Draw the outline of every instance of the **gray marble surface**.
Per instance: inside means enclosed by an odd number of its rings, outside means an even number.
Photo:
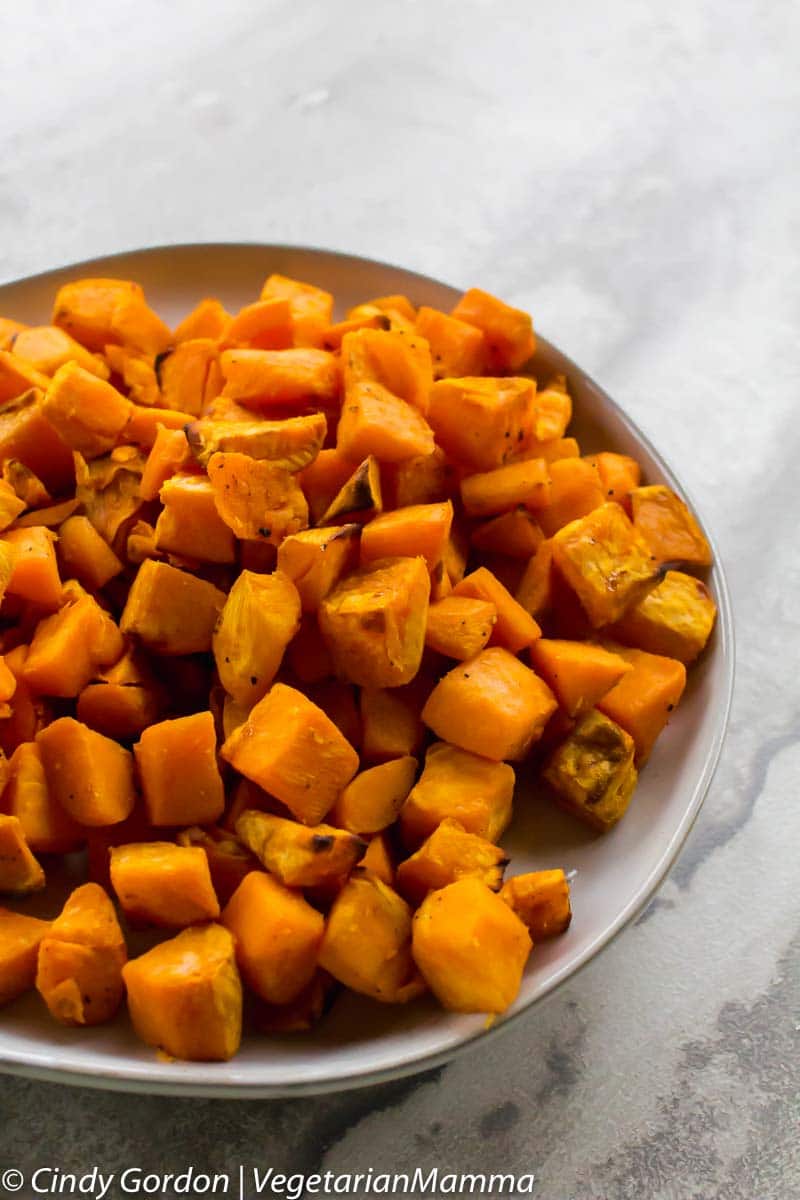
[[[798,841],[800,746],[798,389],[799,385],[800,8],[790,0],[690,0],[554,4],[540,0],[376,3],[121,0],[107,6],[31,0],[23,6],[0,5],[0,277],[8,278],[121,248],[174,241],[255,239],[319,244],[391,260],[463,285],[477,282],[531,309],[540,328],[591,371],[651,435],[700,501],[719,542],[732,587],[738,642],[738,683],[723,762],[696,827],[669,881],[637,925],[568,985],[487,1047],[417,1079],[319,1100],[244,1103],[135,1098],[0,1078],[0,1166],[175,1170],[191,1162],[219,1170],[242,1162],[305,1170],[408,1169],[535,1172],[543,1200],[788,1200],[800,1194]]]

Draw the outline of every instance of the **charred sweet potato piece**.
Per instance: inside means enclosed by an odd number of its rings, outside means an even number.
[[[368,835],[382,831],[394,822],[413,785],[418,762],[413,756],[405,756],[369,768],[357,774],[342,791],[330,813],[330,820],[353,833]]]
[[[418,907],[429,892],[443,888],[457,879],[469,876],[479,879],[495,892],[500,889],[505,868],[509,860],[501,849],[491,842],[467,830],[456,820],[446,817],[429,836],[418,850],[398,866],[396,874],[397,889],[414,908]]]
[[[550,479],[548,466],[543,458],[532,458],[502,466],[490,471],[477,473],[464,478],[461,483],[461,496],[465,511],[471,517],[486,517],[507,512],[520,505],[536,510],[547,505],[550,493]]]
[[[10,530],[0,536],[0,540],[11,552],[11,571],[6,587],[9,595],[31,601],[44,611],[55,611],[61,603],[62,587],[54,548],[55,536],[48,528],[39,525],[27,528]]]
[[[192,475],[174,475],[164,483],[160,491],[160,497],[163,507],[155,526],[155,545],[157,550],[204,562],[230,563],[235,560],[235,543],[232,531],[219,514],[215,492],[208,479]]]
[[[208,474],[217,511],[224,522],[239,539],[262,539],[277,546],[284,537],[308,527],[307,503],[294,475],[282,466],[235,452],[217,452],[208,461]]]
[[[438,443],[453,460],[472,471],[485,472],[499,468],[517,452],[524,448],[531,436],[531,415],[534,392],[534,381],[524,378],[485,378],[476,376],[457,379],[441,379],[433,385],[428,418]]]
[[[563,577],[579,598],[594,628],[616,621],[629,605],[639,599],[656,575],[656,563],[647,545],[619,505],[611,502],[561,528],[553,538],[553,558]]]
[[[376,516],[364,526],[360,544],[360,557],[362,566],[381,559],[422,556],[431,571],[442,558],[450,535],[453,518],[453,503],[449,500],[437,503],[413,505]]]
[[[385,761],[415,754],[423,744],[425,732],[414,697],[403,688],[362,688],[360,692],[359,705],[361,720],[362,755],[366,761]]]
[[[620,656],[595,644],[559,639],[539,639],[531,648],[531,658],[533,666],[551,688],[564,711],[571,717],[576,717],[591,708],[618,683],[623,676],[633,668]]]
[[[318,524],[325,525],[344,520],[351,521],[359,521],[368,520],[382,512],[383,506],[380,470],[377,459],[373,455],[369,455],[353,472],[349,474],[318,519]]]
[[[198,847],[186,847],[167,842],[146,842],[113,847],[110,853],[110,877],[112,886],[127,919],[136,925],[149,924],[167,928],[180,928],[219,917],[220,908],[212,883],[207,855]]]
[[[309,826],[268,813],[252,809],[243,812],[236,822],[236,831],[239,838],[256,856],[268,871],[289,888],[309,888],[346,878],[365,853],[366,843],[351,832],[326,824]]]
[[[9,776],[0,804],[0,811],[18,819],[28,845],[33,853],[66,853],[80,846],[84,836],[81,828],[55,800],[50,792],[38,745],[34,741],[21,743],[14,751],[8,765]]]
[[[216,749],[216,735],[212,713],[206,711],[160,722],[145,729],[134,750],[149,822],[156,827],[213,823],[224,811],[224,788],[217,764]]]
[[[513,768],[505,763],[495,762],[440,741],[428,747],[422,775],[410,793],[400,813],[400,829],[405,845],[416,849],[447,817],[456,820],[468,832],[492,842],[500,838],[511,818],[515,777]]]
[[[118,627],[92,596],[75,581],[71,579],[64,587],[62,595],[63,603],[59,611],[43,619],[37,626],[22,671],[26,683],[40,694],[63,697],[76,697],[89,682],[98,669],[108,666],[119,658],[123,649],[123,639]]]
[[[8,1003],[35,987],[38,952],[41,941],[50,928],[50,922],[0,907],[0,1006]]]
[[[702,567],[710,566],[712,561],[710,546],[696,519],[682,500],[665,485],[652,485],[633,489],[630,494],[634,527],[647,544],[659,563],[680,562],[689,566]]]
[[[261,291],[261,300],[285,299],[289,304],[293,339],[296,346],[320,346],[324,333],[330,324],[333,312],[333,295],[313,285],[298,281],[279,274],[273,274],[268,277]]]
[[[325,926],[324,918],[300,895],[265,873],[257,871],[247,875],[224,909],[221,920],[234,937],[238,964],[245,981],[258,996],[272,1004],[286,1004],[296,997],[310,982],[314,975]]]
[[[594,708],[582,718],[565,740],[551,755],[542,774],[553,789],[559,805],[600,832],[607,832],[624,814],[630,802],[637,780],[634,758],[635,745],[632,737],[613,721]]]
[[[218,298],[208,297],[201,300],[183,319],[175,328],[172,340],[175,344],[197,338],[219,339],[230,325],[231,317]]]
[[[530,359],[535,350],[536,344],[530,316],[521,310],[509,305],[479,288],[470,288],[461,298],[453,310],[451,316],[481,330],[484,335],[489,367],[505,372],[517,370]]]
[[[403,331],[366,329],[349,333],[344,337],[341,350],[345,390],[347,394],[359,383],[374,382],[411,405],[424,415],[428,410],[429,392],[434,379],[430,346],[423,335]]]
[[[527,926],[534,944],[565,932],[570,924],[572,915],[569,884],[563,870],[557,869],[533,872],[513,877],[504,884],[500,892],[501,897]]]
[[[51,797],[78,823],[88,826],[104,826],[119,823],[129,816],[134,806],[135,798],[132,754],[117,743],[70,717],[62,717],[40,730],[36,737]]]
[[[193,1061],[224,1061],[236,1055],[241,1039],[242,1009],[242,985],[236,964],[234,937],[219,923],[188,928],[128,963],[123,972],[130,1014],[134,1029],[141,1040],[176,1058]]]
[[[36,986],[54,1019],[65,1025],[94,1025],[106,1022],[114,1016],[125,993],[121,974],[127,958],[125,941],[110,900],[104,890],[96,883],[87,883],[73,891],[62,910],[40,943],[36,981]]]
[[[319,955],[319,964],[343,984],[355,991],[386,1003],[402,1003],[419,994],[423,989],[415,971],[411,955],[411,911],[403,899],[374,875],[352,876],[337,897],[329,914]]]
[[[259,575],[249,571],[242,571],[230,591],[214,632],[212,646],[221,682],[228,693],[242,704],[252,706],[268,691],[279,668],[287,646],[297,631],[300,620],[300,599],[297,589],[288,576],[279,570],[269,575]]]
[[[600,482],[598,474],[590,463],[580,458],[568,457],[549,463],[548,468],[550,483],[550,495],[547,503],[537,511],[537,517],[546,536],[550,537],[564,526],[588,514],[603,505],[607,498]]]
[[[417,674],[423,653],[430,585],[429,575],[423,557],[379,560],[343,579],[322,602],[319,609],[319,623],[340,676],[366,687],[398,686],[409,682]]]
[[[456,584],[453,589],[453,596],[486,601],[494,605],[496,612],[496,618],[490,637],[491,644],[503,646],[515,654],[524,648],[532,645],[541,634],[540,626],[487,567],[479,567]]]
[[[677,659],[687,665],[694,661],[703,650],[711,634],[716,616],[716,606],[707,587],[701,580],[678,571],[670,570],[659,583],[640,600],[626,611],[623,616],[609,631],[615,639],[651,653]]]
[[[417,313],[416,329],[428,342],[431,354],[434,378],[476,376],[482,373],[487,355],[485,338],[482,330],[469,323],[430,307],[422,306]]]
[[[238,349],[224,351],[219,359],[225,383],[222,396],[259,412],[267,412],[273,408],[296,409],[311,405],[328,406],[337,400],[340,387],[339,367],[336,358],[329,351],[313,348],[294,348],[278,350]]]
[[[473,657],[487,645],[497,619],[497,609],[492,601],[460,595],[449,595],[430,606],[428,612],[425,640],[428,647],[448,657],[463,661]]]
[[[234,453],[269,462],[290,472],[299,471],[313,464],[321,449],[327,432],[327,421],[323,412],[279,420],[254,419],[250,420],[228,420],[205,417],[188,425],[186,435],[194,457],[201,466],[207,466],[212,456],[217,453]]]
[[[181,655],[203,652],[211,650],[213,630],[225,603],[225,594],[208,582],[164,563],[148,560],[143,562],[131,586],[120,622],[121,631],[139,638],[147,647],[160,654]]]
[[[111,579],[123,572],[124,565],[108,544],[84,515],[76,514],[71,516],[58,528],[58,555],[65,573],[76,578],[86,587],[93,591],[101,590]]]
[[[416,912],[413,921],[413,958],[429,987],[443,1006],[454,1011],[498,1013],[505,1011],[516,998],[532,944],[528,930],[520,919],[500,897],[478,878],[465,877],[429,894]]]
[[[221,754],[234,768],[285,804],[299,821],[310,825],[317,824],[331,808],[339,793],[358,770],[358,755],[336,726],[320,708],[295,689],[283,684],[274,684],[271,690],[252,710],[247,721],[234,732],[223,745]]]
[[[304,612],[316,612],[322,601],[343,575],[353,568],[357,563],[360,527],[354,523],[301,531],[284,539],[278,547],[278,569],[294,582]]]
[[[0,813],[0,893],[22,895],[41,890],[45,887],[45,875],[41,866],[30,850],[21,821],[15,816]]]
[[[680,700],[686,683],[686,669],[684,664],[674,659],[640,650],[614,645],[614,651],[633,667],[621,680],[597,702],[598,709],[628,732],[635,742],[637,765],[646,761],[657,738],[669,720],[669,716]]]
[[[489,554],[500,554],[529,562],[543,541],[543,534],[540,526],[531,513],[521,505],[512,510],[483,522],[472,531],[470,538],[472,546],[477,550]]]
[[[42,403],[44,416],[53,426],[67,445],[87,459],[95,458],[112,449],[125,428],[130,416],[130,403],[112,385],[73,362],[68,362],[58,369],[48,387]]]

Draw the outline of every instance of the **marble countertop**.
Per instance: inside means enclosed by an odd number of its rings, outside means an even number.
[[[486,1047],[415,1079],[316,1100],[241,1103],[137,1098],[0,1078],[0,1166],[172,1170],[267,1162],[277,1169],[499,1171],[534,1172],[542,1200],[786,1200],[800,1193],[798,1032],[800,687],[797,391],[800,380],[798,229],[800,182],[800,9],[789,0],[676,0],[671,4],[446,0],[369,5],[321,0],[136,1],[99,6],[33,1],[0,17],[0,279],[136,245],[197,240],[270,240],[322,245],[394,261],[464,286],[476,282],[533,311],[538,327],[591,372],[631,413],[680,471],[716,535],[732,588],[738,642],[737,687],[724,758],[693,833],[666,885],[639,922],[575,979]]]

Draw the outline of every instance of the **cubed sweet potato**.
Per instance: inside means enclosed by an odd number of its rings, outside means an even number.
[[[136,925],[153,925],[169,928],[180,928],[219,917],[220,908],[212,883],[206,853],[198,847],[186,847],[167,842],[146,842],[113,847],[110,853],[110,877],[112,886],[127,919]]]
[[[424,415],[428,408],[429,393],[433,380],[433,372],[430,346],[424,335],[412,332],[364,328],[347,334],[343,338],[341,350],[345,390],[348,394],[355,385],[362,382],[375,382],[410,404]]]
[[[51,797],[78,823],[87,826],[101,826],[117,824],[130,815],[135,799],[132,754],[117,743],[71,717],[62,717],[40,730],[36,737]]]
[[[45,887],[45,875],[41,866],[30,850],[22,823],[16,816],[0,814],[0,894],[23,895],[41,890]]]
[[[343,521],[364,523],[382,512],[383,506],[380,466],[374,455],[369,454],[357,468],[347,475],[318,518],[317,523],[324,526]]]
[[[388,688],[361,688],[359,696],[359,706],[362,728],[361,732],[362,752],[364,759],[369,762],[384,761],[415,754],[423,744],[425,733],[414,697],[406,689]]]
[[[483,370],[487,355],[485,338],[482,330],[469,323],[430,307],[422,306],[417,312],[416,329],[428,342],[431,354],[434,379],[480,375]]]
[[[87,588],[97,592],[123,571],[124,565],[108,544],[100,535],[85,515],[76,514],[71,516],[59,526],[57,551],[59,559],[66,574],[75,578]]]
[[[575,717],[589,710],[632,669],[630,664],[618,655],[595,644],[561,639],[547,639],[541,638],[531,648],[532,664],[554,693],[559,703],[569,717]]]
[[[116,443],[126,426],[130,416],[130,402],[108,382],[89,372],[74,362],[67,362],[57,370],[49,384],[42,403],[44,415],[67,445],[87,459],[98,457],[111,449]]]
[[[632,737],[615,722],[596,709],[592,709],[578,723],[566,739],[551,755],[543,771],[543,777],[553,788],[559,805],[601,833],[606,832],[621,819],[627,809],[637,782],[637,773],[634,764],[635,745]]]
[[[225,594],[208,582],[164,563],[148,559],[141,566],[131,586],[120,622],[121,631],[139,638],[147,647],[160,654],[181,655],[210,651],[213,631],[225,603]]]
[[[315,348],[298,348],[267,350],[246,348],[225,350],[219,358],[225,384],[222,395],[258,412],[266,412],[277,407],[296,410],[307,405],[321,405],[330,404],[337,400],[340,387],[339,367],[335,356],[327,351]]]
[[[365,853],[366,843],[349,831],[326,824],[309,826],[258,810],[250,809],[244,811],[236,822],[236,832],[242,843],[252,851],[268,871],[289,888],[311,888],[346,878]]]
[[[550,463],[548,469],[550,481],[550,492],[547,504],[537,511],[537,517],[546,536],[550,537],[564,526],[588,514],[606,503],[607,498],[596,471],[590,463],[577,457],[567,457]]]
[[[0,541],[11,551],[11,572],[6,588],[9,596],[16,596],[32,602],[44,611],[55,611],[61,604],[62,588],[54,547],[55,536],[50,529],[40,525],[31,527],[11,529],[0,536]]]
[[[297,346],[320,346],[325,330],[330,326],[333,310],[333,296],[321,288],[278,274],[271,274],[264,284],[261,293],[261,300],[286,299],[289,304],[294,343]]]
[[[491,645],[503,646],[514,654],[526,647],[530,647],[541,635],[541,630],[537,622],[522,606],[496,576],[486,567],[479,567],[454,585],[453,596],[466,597],[491,603],[496,610],[496,618],[490,634]]]
[[[217,744],[213,716],[209,710],[151,725],[143,731],[134,751],[150,824],[158,827],[213,823],[223,814],[225,800],[224,789],[217,762]]]
[[[501,897],[513,910],[527,926],[534,944],[565,932],[570,924],[572,915],[569,883],[562,869],[531,872],[513,877],[504,884],[500,892]]]
[[[337,432],[337,449],[346,457],[358,461],[372,454],[381,462],[399,462],[412,457],[431,453],[434,448],[434,435],[428,423],[419,410],[377,382],[362,381],[349,386],[343,401]]]
[[[413,907],[418,907],[428,893],[442,888],[460,878],[468,876],[479,879],[494,891],[500,890],[505,868],[509,860],[503,851],[490,841],[464,829],[458,820],[446,817],[429,836],[418,850],[398,866],[396,873],[397,889]]]
[[[0,907],[0,1006],[8,1003],[33,988],[35,983],[39,945],[50,927],[50,922]]]
[[[484,335],[489,367],[502,371],[518,370],[533,356],[536,344],[530,315],[521,310],[509,305],[483,290],[478,288],[470,288],[461,298],[451,313],[453,317],[481,330]]]
[[[524,378],[485,378],[478,376],[438,380],[432,387],[428,420],[439,444],[447,455],[466,468],[480,472],[491,471],[500,467],[524,446],[531,435],[532,406],[534,393],[534,381]]]
[[[629,608],[608,632],[617,640],[642,650],[676,659],[688,665],[696,659],[704,648],[711,634],[716,618],[716,605],[706,585],[696,577],[670,569],[659,583],[640,600]]]
[[[208,474],[216,507],[220,517],[239,539],[265,540],[277,546],[283,538],[308,526],[307,503],[294,475],[282,465],[268,460],[255,459],[239,452],[217,452],[212,455],[208,463]]]
[[[284,538],[278,548],[278,568],[295,584],[304,612],[316,612],[321,602],[344,574],[353,569],[358,559],[358,539],[360,528],[356,523],[302,531]]]
[[[232,453],[245,455],[254,459],[268,461],[274,466],[293,472],[308,468],[314,463],[322,447],[327,431],[327,421],[324,413],[313,413],[281,420],[254,419],[250,420],[205,417],[186,426],[186,436],[192,452],[199,465],[206,466],[215,453]]]
[[[59,611],[41,620],[37,626],[22,671],[25,682],[38,693],[66,698],[77,696],[100,668],[106,667],[118,660],[123,650],[123,639],[118,627],[92,596],[75,581],[71,579],[64,587],[62,594],[63,603]]]
[[[674,659],[640,650],[613,645],[614,652],[631,665],[632,669],[621,678],[619,682],[598,701],[597,707],[630,734],[635,743],[637,766],[646,761],[657,738],[667,723],[670,715],[679,702],[686,684],[686,669],[683,663]]]
[[[548,466],[543,458],[532,458],[502,466],[489,471],[475,473],[462,479],[460,491],[465,512],[472,517],[487,517],[508,512],[520,504],[534,511],[548,504],[550,493],[550,480]]]
[[[203,562],[220,563],[233,563],[236,557],[234,536],[229,526],[219,514],[213,487],[208,479],[192,475],[177,474],[165,481],[159,493],[163,507],[155,526],[155,550]]]
[[[418,760],[411,756],[405,756],[363,770],[350,781],[340,794],[330,813],[330,821],[353,833],[367,835],[379,832],[393,823],[407,798],[415,779]]]
[[[490,842],[497,842],[511,820],[515,775],[513,768],[505,763],[495,762],[443,742],[437,742],[428,747],[422,775],[410,793],[400,813],[399,826],[404,843],[410,848],[415,849],[447,818],[455,819],[466,831]]]
[[[106,1022],[114,1016],[124,996],[122,973],[127,957],[126,944],[112,904],[104,889],[95,883],[87,883],[74,890],[40,943],[36,981],[36,986],[54,1019],[65,1025],[94,1025]]]
[[[9,776],[0,803],[0,811],[17,818],[20,822],[27,844],[34,853],[66,853],[77,848],[83,840],[83,830],[51,795],[37,742],[22,742],[14,751],[8,764]]]
[[[630,493],[633,524],[660,564],[677,562],[694,567],[706,567],[711,565],[712,559],[710,546],[696,519],[682,500],[665,485],[652,485],[633,489]]]
[[[429,569],[433,569],[443,556],[450,534],[453,518],[453,504],[449,500],[430,504],[413,505],[377,516],[365,525],[361,536],[360,557],[362,565],[387,558],[423,556]]]
[[[497,609],[492,601],[459,594],[450,595],[430,605],[428,612],[425,640],[428,647],[448,657],[463,661],[473,657],[487,645],[497,619]]]
[[[297,632],[300,621],[300,598],[296,587],[289,577],[280,570],[268,575],[261,575],[248,571],[242,571],[230,591],[214,631],[212,646],[221,682],[226,691],[241,704],[252,706],[268,691],[279,668],[287,646]]]

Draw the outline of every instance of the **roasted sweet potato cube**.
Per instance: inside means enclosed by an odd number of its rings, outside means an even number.
[[[361,381],[348,388],[342,403],[341,414],[337,430],[337,448],[341,454],[355,461],[374,455],[381,462],[399,462],[412,457],[431,453],[434,448],[434,435],[430,426],[419,410],[377,382]]]
[[[309,825],[318,824],[332,806],[340,792],[358,770],[358,754],[323,711],[300,692],[284,684],[274,684],[271,690],[252,710],[246,722],[229,737],[222,747],[222,755],[234,768],[285,804],[299,821]]]
[[[614,652],[631,664],[632,670],[621,678],[618,684],[598,701],[597,707],[630,734],[636,745],[636,763],[640,764],[646,761],[657,738],[669,720],[669,716],[680,700],[686,683],[686,669],[684,664],[672,658],[651,654],[645,651],[613,645]]]
[[[65,1025],[94,1025],[106,1022],[114,1016],[122,1000],[124,992],[122,973],[127,957],[126,944],[112,904],[104,889],[95,883],[87,883],[73,891],[56,919],[40,943],[36,981],[36,986],[54,1019]]]
[[[340,676],[366,687],[388,687],[406,684],[416,676],[422,658],[431,581],[423,557],[379,560],[343,579],[323,601],[319,610],[319,623]]]
[[[266,412],[277,407],[282,409],[334,403],[339,395],[340,383],[339,366],[334,355],[325,350],[313,348],[293,348],[273,350],[249,349],[225,350],[219,358],[224,380],[223,396],[256,411]]]
[[[640,485],[641,469],[636,460],[629,456],[613,452],[604,451],[593,455],[586,456],[586,460],[597,472],[600,484],[606,500],[613,500],[623,506],[630,515],[631,508],[630,493]]]
[[[277,546],[284,537],[297,532],[308,525],[308,506],[295,476],[281,464],[252,458],[246,454],[235,452],[219,452],[212,455],[208,463],[208,472],[216,507],[220,517],[239,539],[264,540]]]
[[[179,846],[196,847],[201,849],[206,856],[213,887],[220,904],[226,904],[247,873],[258,868],[257,860],[250,852],[231,832],[218,826],[193,826],[178,833],[176,840]]]
[[[530,359],[535,350],[536,344],[530,315],[508,304],[479,288],[470,288],[461,298],[451,314],[454,318],[475,326],[483,332],[487,350],[489,367],[502,371],[517,370]]]
[[[332,822],[354,833],[369,835],[389,827],[395,820],[413,785],[418,762],[413,756],[405,756],[366,769],[354,777],[341,793],[331,811],[330,818]]]
[[[458,489],[457,470],[448,460],[444,452],[437,445],[431,453],[416,456],[394,464],[385,464],[382,471],[388,497],[387,507],[397,509],[418,504],[429,504],[443,501],[455,495]]]
[[[288,887],[309,888],[346,878],[363,856],[367,843],[346,830],[325,824],[310,827],[266,812],[250,809],[244,811],[236,822],[236,832],[242,843],[252,851],[268,871]]]
[[[362,566],[384,558],[423,556],[430,571],[441,560],[449,539],[453,518],[453,503],[449,500],[430,504],[413,505],[377,516],[363,527],[360,546],[360,555]]]
[[[0,813],[0,893],[16,895],[23,895],[43,889],[46,881],[43,869],[32,853],[26,839],[22,822],[15,816]]]
[[[495,761],[508,760],[516,761],[524,758],[530,747],[541,735],[547,721],[557,707],[557,701],[543,680],[505,649],[498,647],[489,647],[445,675],[433,690],[422,712],[422,719],[440,739]]]
[[[325,331],[330,325],[333,312],[333,295],[313,285],[298,281],[279,274],[273,274],[268,277],[261,291],[261,300],[284,299],[289,302],[294,342],[296,346],[320,346]]]
[[[471,517],[486,517],[507,512],[521,504],[529,509],[539,509],[547,504],[550,493],[550,482],[548,465],[543,458],[531,458],[505,465],[492,470],[469,475],[461,481],[460,489],[465,512]]]
[[[121,344],[148,354],[157,354],[165,350],[171,340],[171,332],[146,303],[142,289],[137,283],[113,279],[81,279],[72,281],[62,286],[57,293],[52,321],[90,350],[101,351],[109,344]]]
[[[633,489],[630,493],[633,524],[648,546],[659,564],[679,562],[692,567],[706,567],[711,565],[712,557],[710,546],[699,524],[684,502],[670,489],[663,485],[652,485]]]
[[[213,630],[225,603],[225,594],[208,582],[164,563],[148,559],[142,563],[130,589],[125,607],[120,620],[120,629],[125,634],[135,635],[150,649],[160,654],[179,655],[206,652],[211,649]]]
[[[531,417],[534,392],[534,381],[524,378],[497,378],[466,377],[458,379],[441,379],[433,385],[428,418],[438,443],[453,460],[472,471],[487,472],[500,467],[525,445],[531,436]]]
[[[54,548],[55,536],[48,527],[38,526],[13,529],[1,535],[2,543],[11,550],[11,572],[6,588],[8,595],[31,601],[44,611],[55,611],[61,605],[62,587]]]
[[[54,799],[48,786],[39,748],[35,742],[22,742],[14,751],[8,764],[8,778],[0,805],[0,810],[20,821],[27,844],[34,853],[66,853],[79,847],[83,840],[83,830]]]
[[[379,463],[371,453],[357,468],[347,475],[339,488],[331,498],[318,519],[318,525],[326,525],[345,520],[361,522],[367,521],[382,512],[383,504]],[[330,452],[338,455],[338,451]]]
[[[110,877],[112,886],[127,919],[135,925],[154,925],[167,928],[180,928],[219,917],[220,908],[212,883],[206,853],[198,847],[186,847],[167,842],[146,842],[113,847],[110,853]]]
[[[238,313],[227,322],[221,340],[222,349],[227,349],[236,347],[266,350],[277,350],[292,347],[292,337],[291,309],[287,299],[275,298],[254,302],[241,308]]]
[[[457,594],[449,595],[429,606],[425,639],[428,647],[450,658],[464,661],[473,657],[487,645],[497,619],[497,609],[492,601]]]
[[[384,832],[374,835],[370,839],[363,857],[359,865],[362,872],[367,872],[377,878],[390,887],[394,887],[395,879],[394,858],[390,843],[390,833]]]
[[[0,350],[0,404],[15,400],[33,388],[46,389],[49,383],[47,375],[36,369],[34,365],[16,354],[5,350]]]
[[[143,500],[155,500],[165,482],[187,465],[190,459],[190,450],[184,428],[173,429],[161,424],[157,429],[141,478],[139,493]]]
[[[124,565],[108,544],[84,515],[77,514],[71,516],[60,525],[58,533],[58,556],[65,569],[66,574],[79,580],[81,584],[93,591],[98,591],[124,570]]]
[[[4,404],[0,417],[0,460],[17,459],[36,474],[54,495],[68,489],[75,478],[71,450],[44,415],[41,402],[42,392],[35,389],[28,391],[17,400]]]
[[[212,645],[220,679],[227,692],[241,704],[252,706],[268,691],[279,668],[286,648],[300,626],[300,598],[293,582],[281,570],[266,576],[242,570],[230,591],[214,632]]]
[[[551,537],[564,526],[588,514],[606,503],[607,498],[597,472],[589,462],[576,457],[567,457],[550,463],[548,467],[550,482],[550,492],[547,504],[537,510],[537,518],[546,536]]]
[[[163,507],[155,526],[155,546],[157,550],[204,562],[231,563],[235,560],[235,540],[230,528],[218,513],[214,491],[208,479],[191,475],[174,475],[164,483],[160,491],[160,499]]]
[[[164,355],[159,355],[156,361],[156,372],[161,394],[160,401],[162,407],[199,415],[203,407],[205,391],[210,369],[219,356],[217,342],[210,338],[185,339]]]
[[[217,762],[217,744],[213,716],[209,710],[157,723],[144,730],[134,750],[147,812],[151,824],[158,827],[213,823],[223,814],[225,801],[224,789]]]
[[[576,717],[591,708],[631,670],[631,665],[618,655],[595,644],[568,640],[541,638],[531,648],[532,664],[554,693],[559,703],[568,716]]]
[[[527,926],[534,944],[565,932],[572,920],[569,883],[563,870],[556,869],[533,872],[513,877],[503,885],[500,895]]]
[[[365,328],[345,335],[341,349],[345,390],[348,394],[356,384],[363,382],[376,382],[420,411],[423,415],[427,412],[430,388],[433,382],[433,372],[430,346],[423,334]]]
[[[141,1040],[179,1059],[195,1061],[225,1061],[236,1055],[241,1039],[242,1007],[242,985],[236,964],[234,939],[228,930],[218,924],[211,924],[188,928],[128,963],[123,971],[129,1010],[134,1029]]]
[[[416,912],[413,921],[413,957],[428,986],[443,1006],[453,1011],[499,1013],[507,1009],[517,996],[532,943],[526,926],[500,897],[478,878],[465,877],[429,894]]]
[[[425,733],[414,697],[406,689],[386,688],[361,688],[359,698],[359,705],[362,727],[362,753],[365,760],[373,762],[399,758],[416,753],[423,744]]]
[[[565,376],[554,377],[543,389],[537,391],[534,410],[534,436],[537,441],[544,442],[562,438],[572,418],[572,401],[568,391]]]
[[[93,354],[71,337],[63,330],[55,326],[35,326],[22,331],[14,337],[13,352],[25,360],[47,376],[52,376],[59,367],[70,361],[74,361],[86,370],[103,379],[109,379],[109,369],[101,356]]]
[[[479,567],[454,585],[453,595],[486,601],[495,606],[496,618],[490,636],[491,645],[503,646],[515,654],[524,648],[532,645],[541,634],[539,625],[495,575],[487,567]]]
[[[25,501],[20,499],[11,485],[3,479],[0,483],[0,530],[4,530],[9,527],[26,507]]]
[[[552,539],[554,561],[566,581],[577,595],[595,628],[612,623],[620,617],[627,607],[639,598],[656,575],[657,565],[648,547],[620,506],[611,502],[561,528]]]
[[[68,446],[88,460],[108,452],[116,443],[126,426],[130,416],[130,402],[109,383],[86,370],[74,362],[68,362],[58,369],[50,382],[42,402],[44,415]]]
[[[428,747],[422,775],[410,793],[401,811],[399,821],[403,841],[409,848],[417,848],[446,818],[457,820],[466,831],[490,842],[498,841],[511,819],[515,776],[513,768],[505,763],[495,762],[440,741]]]
[[[216,452],[243,454],[255,459],[269,461],[276,467],[282,467],[288,471],[299,471],[313,463],[322,447],[327,432],[327,421],[324,413],[312,413],[303,416],[271,421],[263,419],[243,420],[229,420],[207,417],[187,425],[186,434],[192,453],[200,465],[207,466],[210,459]]]
[[[201,300],[183,319],[175,328],[172,341],[176,344],[195,338],[220,338],[230,325],[231,317],[218,298],[208,297]]]
[[[363,874],[351,877],[338,895],[330,911],[319,956],[319,964],[335,978],[352,990],[387,1003],[400,1003],[412,998],[423,990],[415,970],[411,955],[411,909],[399,895],[374,875]]]
[[[299,472],[298,479],[307,500],[312,522],[319,525],[334,500],[350,479],[354,471],[354,463],[333,447],[321,451]],[[380,473],[378,465],[375,461],[372,475],[376,496],[380,496]],[[337,519],[330,517],[331,522]]]
[[[687,665],[694,661],[703,650],[711,634],[716,618],[716,605],[707,587],[700,579],[671,569],[658,584],[639,601],[628,609],[623,616],[609,631],[615,639],[651,653],[677,659]]]
[[[542,530],[532,514],[521,505],[511,510],[483,522],[473,529],[470,538],[472,546],[479,551],[490,554],[502,554],[509,557],[523,559],[527,562],[533,557],[544,539]]]
[[[50,922],[0,907],[0,1007],[35,987],[38,951],[42,939],[50,928]]]
[[[633,739],[625,730],[598,710],[593,709],[582,718],[565,740],[551,755],[542,775],[553,789],[559,805],[600,832],[606,832],[625,814],[638,779],[634,759],[635,746]]]
[[[118,660],[123,650],[123,639],[118,627],[92,596],[87,593],[75,580],[69,580],[62,592],[63,604],[59,611],[43,619],[37,626],[22,671],[25,682],[37,693],[68,698],[77,696],[100,668],[106,667]]]
[[[490,841],[468,831],[456,820],[446,817],[429,836],[418,850],[398,866],[396,874],[397,889],[414,908],[421,904],[428,892],[440,889],[460,878],[468,876],[479,879],[494,891],[500,890],[505,868],[509,860],[503,851]]]
[[[427,341],[430,348],[434,378],[477,376],[483,372],[487,356],[485,339],[482,329],[431,307],[421,306],[417,314],[416,329]]]
[[[284,539],[278,547],[278,568],[295,584],[304,612],[316,612],[321,602],[342,576],[354,567],[358,558],[358,536],[361,529],[356,523],[301,531]]]
[[[70,717],[62,717],[48,725],[36,735],[51,797],[79,824],[90,826],[113,825],[125,820],[133,809],[135,798],[132,754],[117,743]]]

